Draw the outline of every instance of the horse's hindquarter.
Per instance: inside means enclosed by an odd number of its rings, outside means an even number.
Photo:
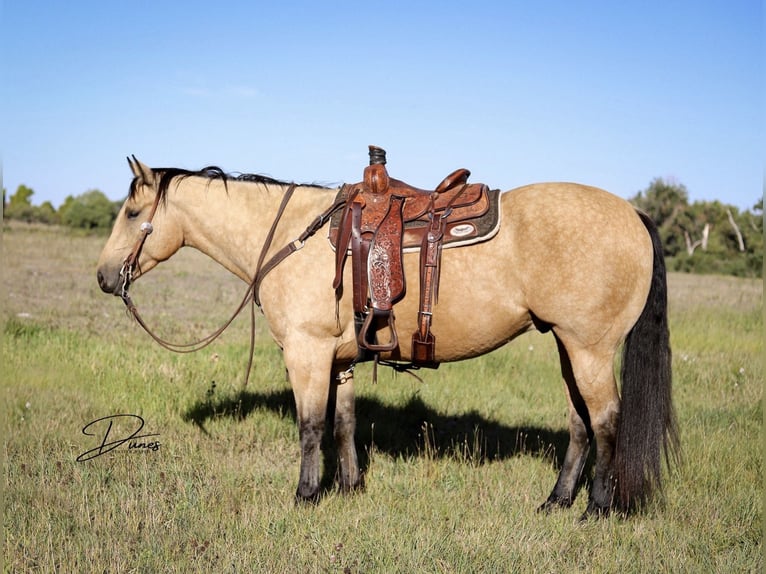
[[[504,203],[504,214],[513,236],[513,264],[518,267],[526,303],[536,317],[577,338],[581,344],[588,346],[602,342],[612,346],[622,339],[638,318],[645,304],[651,279],[653,260],[651,239],[635,210],[628,202],[600,189],[569,183],[550,183],[526,186],[507,192]]]

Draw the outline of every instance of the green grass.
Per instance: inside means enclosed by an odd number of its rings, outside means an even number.
[[[542,516],[534,511],[550,492],[567,442],[566,403],[551,337],[532,333],[483,358],[419,372],[423,381],[382,369],[374,386],[368,364],[357,368],[358,442],[366,479],[366,491],[346,496],[330,490],[317,506],[295,506],[292,500],[298,477],[298,437],[291,395],[280,354],[259,321],[255,366],[248,388],[241,388],[247,358],[248,320],[239,319],[218,343],[196,354],[179,356],[157,347],[124,314],[120,300],[99,293],[93,271],[103,239],[13,226],[3,236],[3,426],[5,466],[4,571],[13,572],[760,572],[762,568],[762,409],[763,359],[762,282],[722,277],[670,275],[675,398],[682,435],[684,464],[667,476],[665,499],[637,516],[578,523],[587,499],[583,489],[573,509]],[[134,298],[147,320],[170,338],[189,340],[216,328],[239,300],[245,286],[196,253],[182,253],[133,287]],[[124,446],[85,463],[75,462],[78,455],[97,445],[80,431],[91,420],[121,412],[143,416],[145,433],[159,433],[160,449],[136,452]],[[330,479],[334,468],[331,455],[324,464]]]

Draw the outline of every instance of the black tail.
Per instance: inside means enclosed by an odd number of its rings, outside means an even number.
[[[662,450],[668,465],[679,460],[680,452],[679,437],[672,401],[672,378],[671,355],[667,314],[667,286],[666,271],[661,242],[656,225],[646,214],[639,212],[639,216],[650,234],[653,246],[653,276],[646,304],[638,320],[629,333],[624,343],[621,372],[622,384],[621,408],[614,461],[616,488],[616,506],[625,511],[630,511],[644,504],[654,491],[661,491]]]

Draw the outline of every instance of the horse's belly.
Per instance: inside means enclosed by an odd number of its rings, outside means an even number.
[[[439,362],[449,362],[475,357],[496,349],[532,327],[532,322],[507,262],[494,262],[495,268],[487,264],[491,244],[446,250],[443,254],[438,298],[433,307],[431,330],[436,340],[436,357]],[[405,274],[407,278],[407,291],[404,299],[394,306],[396,329],[399,339],[399,350],[395,357],[404,360],[410,360],[412,335],[417,331],[420,294],[418,261],[416,256],[405,257]]]

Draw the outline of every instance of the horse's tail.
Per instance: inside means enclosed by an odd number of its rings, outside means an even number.
[[[621,407],[614,460],[616,486],[615,501],[618,508],[627,512],[643,505],[654,491],[661,491],[661,471],[663,450],[668,467],[680,457],[679,436],[672,401],[672,372],[667,310],[667,285],[666,270],[661,243],[656,225],[645,213],[637,212],[651,236],[653,248],[653,275],[646,304],[638,320],[627,336],[624,344],[621,370],[622,388]]]

